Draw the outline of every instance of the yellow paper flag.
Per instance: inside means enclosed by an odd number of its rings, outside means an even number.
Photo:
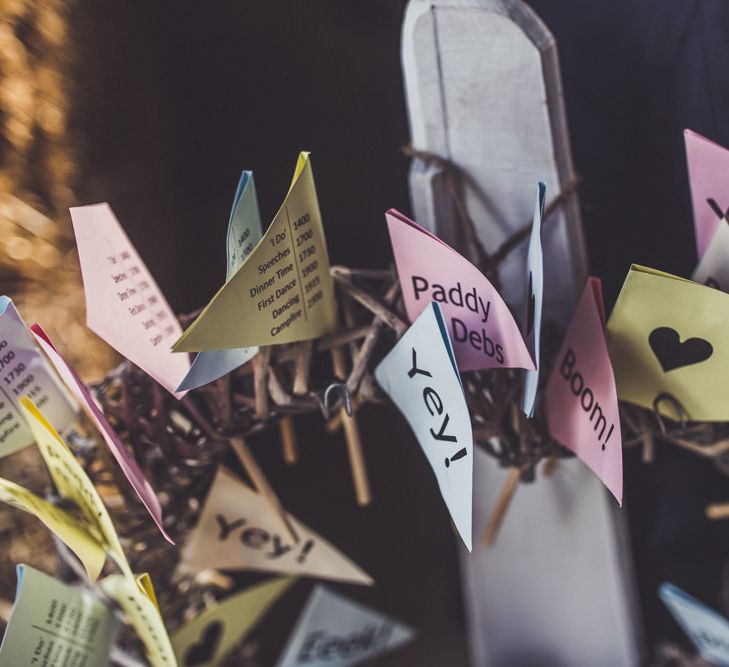
[[[235,646],[240,644],[282,594],[296,581],[290,578],[277,578],[250,587],[221,601],[218,605],[207,610],[186,624],[173,635],[172,644],[176,655],[181,664],[199,667],[216,667],[222,663],[228,654]]]
[[[34,515],[41,521],[78,556],[85,568],[90,581],[95,582],[103,568],[105,560],[105,553],[104,548],[86,529],[82,524],[69,514],[23,487],[0,477],[0,500],[8,504]]]
[[[33,403],[26,397],[22,397],[20,401],[21,409],[39,448],[60,496],[72,500],[79,508],[89,524],[97,533],[121,570],[129,577],[133,576],[110,516],[95,487],[66,444]]]
[[[309,155],[303,151],[299,156],[290,190],[268,230],[237,271],[218,292],[172,348],[177,352],[191,352],[289,343],[318,337],[336,329],[336,306],[327,250]]]
[[[729,339],[729,294],[654,269],[632,265],[608,323],[608,349],[614,372],[619,399],[652,409],[656,398],[662,395],[670,395],[679,401],[690,419],[706,421],[729,421]],[[678,417],[670,402],[664,399],[658,403],[661,412],[672,419]]]
[[[100,586],[104,593],[117,602],[122,609],[144,645],[147,657],[153,667],[176,667],[178,663],[171,645],[169,637],[157,605],[149,576],[143,573],[134,579],[119,575],[111,575],[100,582]]]

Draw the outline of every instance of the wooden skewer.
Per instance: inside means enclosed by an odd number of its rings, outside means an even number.
[[[252,359],[252,363],[254,374],[255,408],[258,418],[263,420],[267,419],[269,415],[268,394],[266,390],[266,379],[270,358],[271,351],[270,347],[261,347],[258,354]]]
[[[366,467],[364,459],[360,433],[355,415],[348,415],[344,406],[341,406],[339,413],[344,430],[354,485],[356,501],[361,506],[369,505],[371,501],[371,495]],[[341,348],[336,347],[331,350],[332,361],[335,376],[341,381],[346,381],[346,366],[343,352]]]
[[[232,436],[229,441],[237,457],[259,493],[264,496],[280,516],[291,536],[294,541],[298,543],[300,539],[289,517],[262,470],[258,465],[242,437]]]
[[[503,521],[505,515],[517,488],[521,472],[518,468],[512,468],[506,481],[496,505],[490,517],[482,538],[482,542],[485,547],[489,548],[493,546]]]
[[[282,446],[284,461],[287,465],[292,465],[298,462],[298,450],[297,439],[293,419],[292,417],[288,416],[282,418],[279,422],[279,428]]]
[[[714,503],[707,506],[705,512],[707,518],[714,520],[726,519],[729,518],[729,502],[725,502],[723,503]]]
[[[639,418],[641,426],[643,440],[642,445],[642,462],[648,464],[653,463],[655,456],[655,439],[647,416],[642,411]]]

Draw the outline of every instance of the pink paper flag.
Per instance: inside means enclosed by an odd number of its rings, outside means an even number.
[[[174,545],[174,542],[163,528],[161,507],[154,492],[134,458],[129,454],[103,413],[97,405],[88,389],[73,369],[65,360],[39,324],[33,324],[30,329],[36,340],[48,357],[65,384],[72,393],[102,436],[114,457],[145,507],[167,541]]]
[[[684,133],[692,203],[698,258],[703,256],[722,218],[729,216],[729,150],[686,128]]]
[[[545,390],[545,405],[548,428],[554,438],[576,454],[602,481],[622,506],[623,489],[622,444],[618,403],[614,375],[608,354],[605,334],[603,305],[600,280],[589,278],[569,327]]]
[[[460,370],[464,371],[495,367],[536,369],[535,363],[528,351],[518,327],[509,309],[492,284],[476,267],[438,238],[393,208],[385,214],[407,315],[412,323],[433,300],[441,305]]]
[[[154,279],[119,223],[108,203],[70,208],[79,257],[85,293],[88,327],[126,358],[138,366],[179,399],[187,392],[175,392],[191,365],[188,355],[171,353],[170,347],[183,333],[176,317]]]

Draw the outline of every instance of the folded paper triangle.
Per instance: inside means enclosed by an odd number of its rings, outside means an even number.
[[[454,524],[470,552],[472,545],[472,503],[473,443],[470,417],[443,314],[438,303],[431,302],[374,371],[376,379],[408,421],[435,474],[441,494],[447,506]]]
[[[348,667],[390,651],[412,641],[415,635],[412,629],[378,612],[353,602],[319,584],[313,591],[278,662],[276,667]]]
[[[283,520],[267,500],[240,481],[229,472],[221,468],[216,475],[196,526],[182,550],[180,570],[184,572],[195,572],[210,568],[225,570],[258,570],[370,585],[373,579],[324,539],[289,515],[289,519],[300,539],[299,543],[294,543]]]

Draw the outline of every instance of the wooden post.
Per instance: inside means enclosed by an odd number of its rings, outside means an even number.
[[[546,180],[549,201],[574,180],[555,39],[536,15],[522,0],[410,0],[403,24],[402,58],[412,146],[450,161],[464,173],[464,202],[483,245],[491,252],[531,218],[536,182]],[[473,664],[485,667],[512,664],[609,667],[639,663],[640,624],[623,521],[598,479],[580,461],[563,461],[553,475],[515,489],[514,474],[504,470],[476,447],[474,471],[474,532],[480,535],[497,506],[505,481],[509,508],[495,545],[489,551],[477,546],[470,555],[462,548],[462,576]],[[577,198],[571,195],[544,229],[545,318],[567,323],[586,281],[587,265]],[[445,175],[436,167],[414,159],[409,175],[414,219],[466,254],[473,257],[446,190]],[[523,312],[526,242],[498,267],[503,296],[516,314]]]

